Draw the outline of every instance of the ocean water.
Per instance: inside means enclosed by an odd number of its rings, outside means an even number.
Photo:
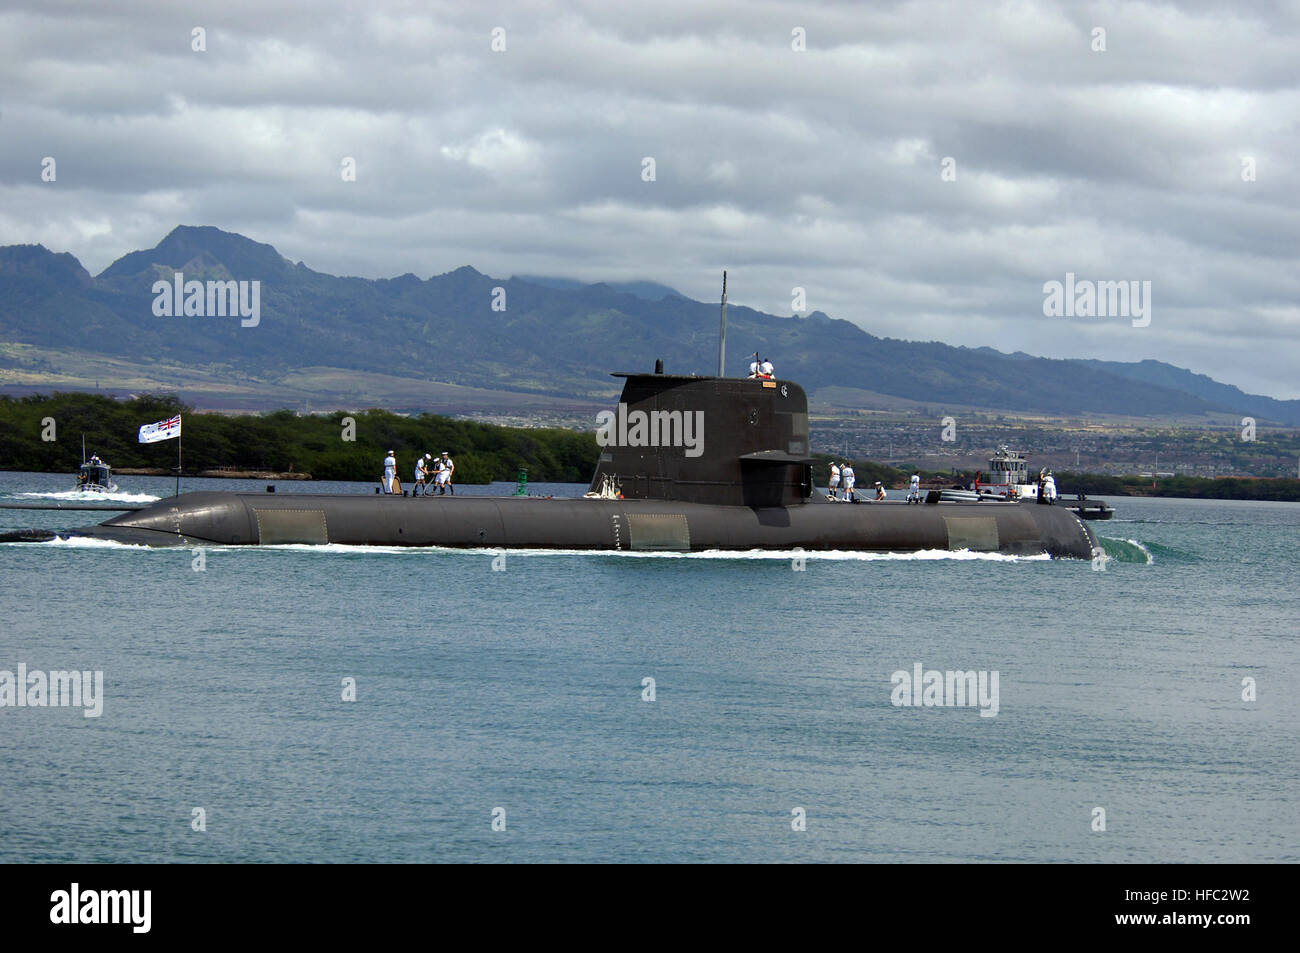
[[[103,715],[62,708],[0,708],[0,862],[787,861],[1293,862],[1300,860],[1298,638],[1300,505],[1120,498],[1113,521],[1094,524],[1110,557],[1101,572],[1087,562],[926,554],[809,556],[802,572],[788,556],[510,553],[494,572],[494,553],[335,547],[208,548],[199,572],[192,551],[65,543],[0,545],[0,669],[103,671]],[[894,706],[892,673],[928,669],[998,672],[998,714],[982,717],[978,707]],[[67,475],[0,473],[0,500],[34,501],[68,491]],[[0,528],[80,526],[110,515],[0,510]],[[169,495],[169,479],[120,477],[123,491],[141,497]],[[258,489],[262,482],[190,480],[183,488]],[[371,489],[364,485],[280,484],[279,492]],[[533,492],[575,496],[585,487],[536,485]],[[1255,679],[1257,700],[1242,700],[1244,678]],[[343,701],[343,679],[355,679],[356,701]],[[207,830],[193,830],[194,809],[202,808]],[[510,492],[504,485],[460,492]]]

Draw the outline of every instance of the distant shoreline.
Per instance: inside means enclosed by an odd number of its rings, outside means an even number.
[[[260,479],[306,481],[314,479],[311,474],[299,472],[282,472],[239,469],[205,469],[195,472],[182,472],[181,477],[200,478]],[[139,476],[176,476],[176,470],[165,468],[114,468],[115,475]]]
[[[1261,478],[1228,476],[1213,478],[1179,476],[1156,479],[1138,476],[1115,477],[1093,474],[1057,471],[1056,480],[1062,497],[1070,497],[1079,493],[1138,498],[1159,498],[1253,500],[1285,502],[1300,502],[1300,478]]]

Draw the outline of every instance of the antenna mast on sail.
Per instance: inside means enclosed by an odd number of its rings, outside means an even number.
[[[727,274],[724,269],[723,276],[723,283],[721,303],[720,324],[719,359],[718,374],[719,378],[725,376],[725,349],[726,327],[726,311],[727,305],[726,290]]]

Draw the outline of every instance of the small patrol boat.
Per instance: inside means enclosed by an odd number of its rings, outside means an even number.
[[[1089,499],[1082,494],[1078,494],[1076,499],[1071,500],[1065,499],[1059,499],[1058,504],[1069,509],[1082,519],[1089,520],[1110,520],[1114,513],[1114,509],[1104,501]]]
[[[76,490],[81,493],[88,494],[105,494],[115,492],[120,488],[113,482],[111,467],[95,454],[88,460],[82,463],[78,472]]]

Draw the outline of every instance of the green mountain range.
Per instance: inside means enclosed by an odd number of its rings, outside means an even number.
[[[169,390],[200,406],[384,405],[399,409],[510,411],[584,408],[605,403],[619,390],[609,371],[648,370],[659,357],[671,373],[715,373],[719,305],[692,300],[654,282],[586,285],[563,278],[492,278],[467,266],[423,280],[411,274],[379,280],[331,276],[287,260],[271,246],[211,227],[180,226],[150,250],[131,252],[94,277],[72,256],[32,244],[0,247],[0,390],[16,393],[56,389]],[[1257,396],[1168,364],[1065,360],[873,336],[852,323],[816,312],[806,317],[777,316],[734,305],[728,309],[728,374],[743,375],[754,350],[776,361],[780,376],[803,382],[815,399],[822,393],[862,406],[915,402],[931,408],[977,408],[1024,413],[1171,418],[1251,415],[1263,421],[1300,425],[1300,402]],[[260,281],[260,321],[245,328],[238,317],[156,316],[154,282],[172,282],[177,271],[188,281]]]

